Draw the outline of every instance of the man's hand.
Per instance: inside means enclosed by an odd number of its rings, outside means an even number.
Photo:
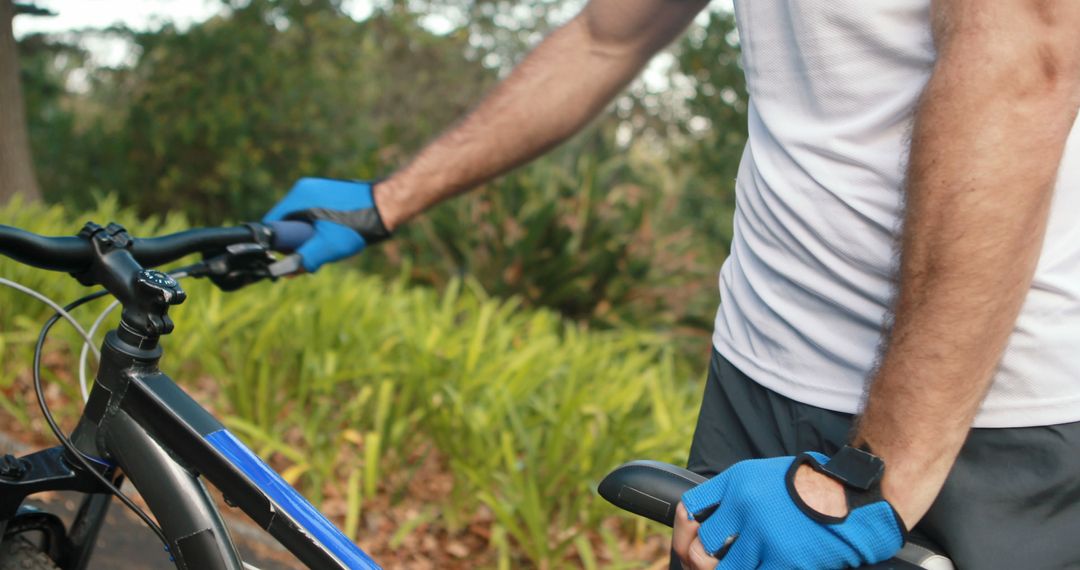
[[[800,456],[744,461],[686,493],[677,509],[673,546],[685,568],[695,570],[756,568],[761,567],[838,568],[855,567],[888,559],[902,547],[906,531],[892,506],[879,495],[848,512],[843,486],[813,469],[828,462],[824,455],[812,453]]]
[[[700,524],[690,516],[684,505],[680,501],[676,510],[672,547],[679,559],[684,570],[712,570],[718,566],[719,560],[708,553],[702,544],[699,535]]]
[[[316,234],[295,251],[301,257],[304,268],[309,272],[314,272],[324,264],[345,258],[360,252],[367,246],[391,237],[384,225],[373,199],[371,183],[319,178],[303,178],[296,183],[287,195],[264,216],[263,221],[298,220],[312,223]]]

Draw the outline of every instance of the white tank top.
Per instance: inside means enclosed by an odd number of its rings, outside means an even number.
[[[734,241],[720,275],[721,302],[713,340],[718,351],[760,384],[802,403],[854,414],[876,359],[884,317],[894,292],[895,255],[910,125],[916,102],[930,74],[935,55],[929,24],[929,0],[734,0],[750,96],[749,137],[738,175]],[[981,427],[1047,425],[1080,420],[1080,127],[1074,126],[1060,170],[1045,243],[1036,274],[993,384],[974,425]]]

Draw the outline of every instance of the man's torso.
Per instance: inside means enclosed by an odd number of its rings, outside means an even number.
[[[806,0],[735,0],[750,96],[749,140],[739,172],[735,238],[720,280],[722,300],[713,341],[722,354],[760,383],[798,401],[843,412],[855,412],[876,357],[883,324],[893,294],[909,130],[916,103],[931,72],[935,56],[929,21],[929,0],[811,2]],[[1074,128],[1061,169],[1045,244],[1034,282],[990,393],[975,424],[982,427],[1040,425],[1080,420],[1080,128]]]

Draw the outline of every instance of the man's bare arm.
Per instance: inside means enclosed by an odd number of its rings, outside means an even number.
[[[410,164],[376,187],[375,196],[384,222],[391,230],[435,203],[476,186],[542,154],[581,129],[608,104],[661,48],[674,39],[706,4],[708,0],[592,0],[578,16],[544,40],[471,114],[427,146]]]
[[[1080,3],[1074,0],[935,0],[933,11],[939,60],[918,107],[913,134],[901,255],[899,292],[887,347],[856,430],[856,443],[867,443],[887,461],[884,492],[910,527],[923,517],[943,485],[990,384],[1031,282],[1040,253],[1054,186],[1064,147],[1080,105]]]

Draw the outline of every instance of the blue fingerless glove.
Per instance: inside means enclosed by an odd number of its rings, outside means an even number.
[[[302,260],[303,267],[309,272],[313,272],[326,263],[342,259],[358,253],[368,246],[390,237],[390,233],[385,227],[374,203],[372,192],[374,183],[320,178],[302,178],[292,188],[287,195],[264,216],[263,223],[284,220],[301,220],[314,224],[315,234],[295,251]]]
[[[810,509],[794,491],[794,473],[804,463],[817,468],[829,461],[823,454],[812,452],[798,456],[742,461],[684,494],[682,500],[689,513],[700,522],[699,537],[706,551],[720,559],[717,569],[796,568],[851,568],[887,560],[903,547],[907,531],[893,507],[877,492],[871,500],[853,504],[849,496],[849,513],[841,518],[827,516]]]

